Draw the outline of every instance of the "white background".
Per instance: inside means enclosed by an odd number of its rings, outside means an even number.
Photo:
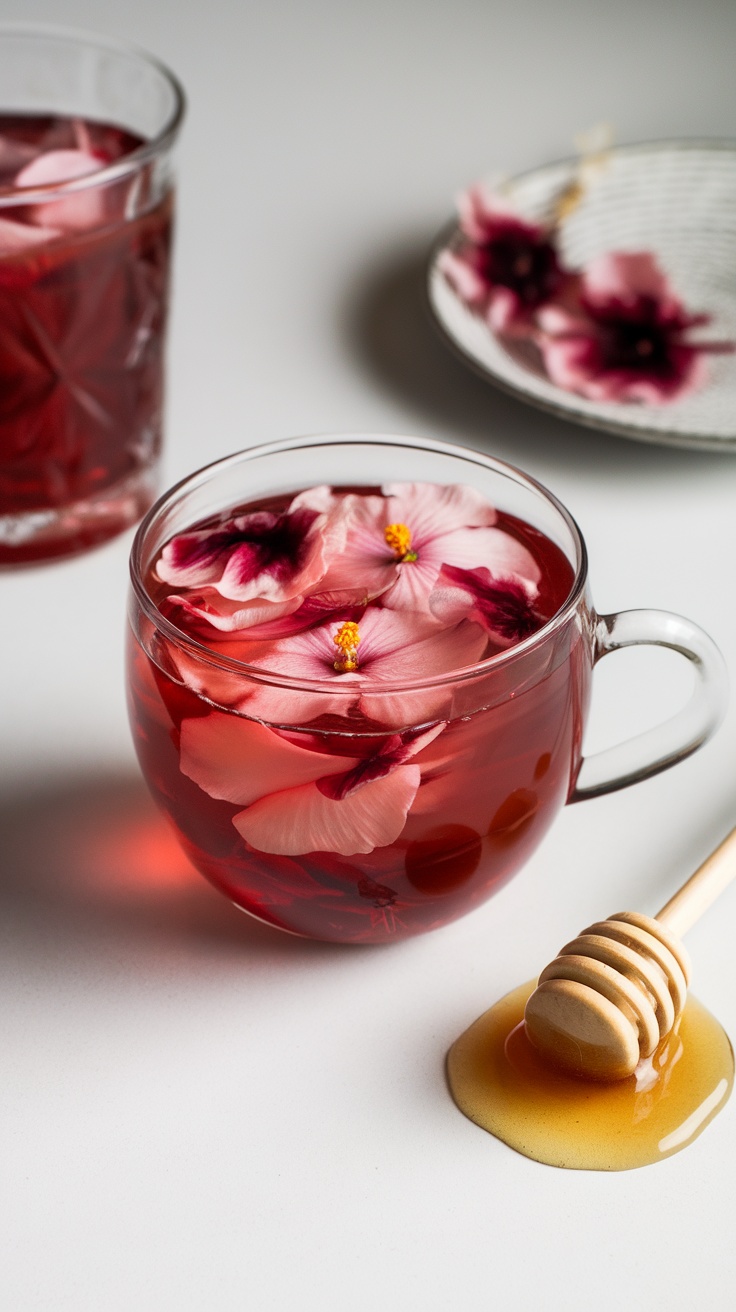
[[[532,861],[490,905],[444,931],[388,949],[344,949],[298,941],[248,921],[190,871],[154,810],[137,771],[125,718],[121,656],[129,535],[83,559],[2,577],[0,988],[0,1306],[9,1310],[398,1309],[729,1308],[734,1277],[736,1106],[729,1106],[691,1149],[652,1168],[616,1175],[554,1171],[518,1156],[461,1117],[444,1088],[443,1057],[453,1038],[502,993],[535,973],[580,926],[623,906],[653,912],[736,820],[735,710],[711,744],[677,769],[628,791],[566,810]],[[683,612],[709,630],[736,671],[734,592],[736,458],[664,450],[606,437],[544,416],[494,391],[450,357],[426,320],[420,292],[427,248],[461,187],[488,170],[516,171],[569,153],[573,135],[607,119],[621,141],[683,135],[726,136],[734,129],[736,9],[728,0],[519,0],[269,0],[125,0],[0,0],[0,17],[50,19],[135,41],[167,60],[185,82],[191,105],[180,148],[181,189],[170,361],[166,482],[242,445],[314,430],[404,431],[466,443],[516,463],[553,488],[579,521],[589,545],[595,602],[601,610],[654,605]],[[590,745],[602,745],[673,710],[688,692],[685,662],[651,653],[613,657],[598,669]],[[698,996],[736,1033],[736,887],[689,935]]]

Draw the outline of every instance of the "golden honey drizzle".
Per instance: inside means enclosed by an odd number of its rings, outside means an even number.
[[[449,1087],[457,1106],[471,1120],[519,1152],[539,1162],[572,1169],[623,1170],[650,1164],[676,1153],[692,1142],[726,1103],[734,1082],[734,1058],[729,1038],[717,1020],[691,996],[678,1023],[650,1059],[641,1062],[632,1077],[612,1083],[601,1084],[568,1076],[546,1064],[526,1037],[523,1020],[524,1006],[537,981],[531,981],[505,996],[456,1039],[446,1058]]]

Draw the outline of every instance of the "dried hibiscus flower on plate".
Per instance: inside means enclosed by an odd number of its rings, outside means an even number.
[[[556,244],[557,224],[534,224],[514,212],[507,200],[474,187],[459,199],[459,233],[453,245],[440,253],[438,266],[462,302],[483,318],[498,338],[524,339],[554,385],[597,402],[638,402],[656,406],[677,401],[703,386],[707,379],[707,354],[734,351],[733,342],[705,341],[691,334],[711,322],[711,315],[689,312],[651,251],[610,251],[599,256],[580,269],[566,268]]]
[[[599,401],[640,401],[657,405],[680,399],[704,384],[707,376],[706,353],[734,350],[730,343],[693,340],[691,331],[710,323],[710,315],[688,313],[655,259],[649,252],[605,254],[586,267],[579,283],[577,303],[572,309],[561,305],[549,305],[540,310],[538,342],[549,378],[561,387]]]
[[[526,222],[501,199],[476,186],[461,196],[458,203],[462,239],[456,249],[447,249],[440,254],[439,265],[463,301],[484,313],[493,331],[512,334],[525,333],[533,324],[533,314],[541,306],[547,303],[561,290],[566,278],[554,241],[554,236],[543,225]]]

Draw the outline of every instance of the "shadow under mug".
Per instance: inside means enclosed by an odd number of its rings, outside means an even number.
[[[726,696],[725,666],[716,646],[696,625],[676,615],[650,609],[598,616],[589,597],[585,544],[571,515],[544,487],[511,466],[465,448],[407,437],[360,435],[300,438],[259,446],[217,462],[183,481],[157,503],[140,526],[131,556],[129,700],[134,739],[145,778],[195,866],[239,907],[268,923],[296,934],[332,941],[366,943],[393,940],[442,926],[481,904],[521,866],[538,844],[561,806],[630,785],[679,761],[707,740],[722,718]],[[562,555],[572,582],[563,604],[533,636],[473,666],[409,683],[365,685],[361,704],[368,718],[365,729],[333,714],[337,680],[319,681],[275,675],[213,650],[179,630],[158,608],[154,564],[169,538],[236,506],[326,482],[335,487],[372,487],[391,481],[470,485],[535,540]],[[294,851],[287,834],[300,807],[310,806],[317,778],[340,771],[340,758],[366,758],[392,735],[443,726],[412,759],[421,777],[397,836],[368,850]],[[689,703],[659,727],[584,759],[582,745],[594,665],[610,652],[641,643],[671,648],[691,662],[695,686]],[[278,721],[250,718],[242,709],[257,688],[261,704],[269,688],[278,692]],[[270,816],[270,838],[252,836],[255,814]],[[320,728],[319,698],[329,696],[330,714]],[[382,785],[390,808],[389,779],[364,784],[364,791]],[[314,709],[305,724],[305,698]]]

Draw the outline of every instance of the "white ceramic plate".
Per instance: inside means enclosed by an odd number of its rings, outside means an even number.
[[[577,208],[559,228],[559,244],[564,263],[578,268],[600,253],[616,250],[652,250],[690,312],[706,311],[713,317],[704,338],[736,341],[736,144],[688,141],[620,147],[611,151],[606,166],[595,175]],[[430,261],[428,290],[431,309],[448,342],[484,376],[527,402],[579,423],[641,441],[718,451],[736,451],[736,355],[709,356],[709,381],[700,391],[668,405],[596,402],[559,388],[550,381],[529,349],[504,342],[460,300],[436,264],[441,250],[458,242],[460,232],[455,224],[440,237]],[[525,173],[506,184],[503,192],[527,219],[544,220],[554,199],[573,178],[579,161],[570,160]]]

